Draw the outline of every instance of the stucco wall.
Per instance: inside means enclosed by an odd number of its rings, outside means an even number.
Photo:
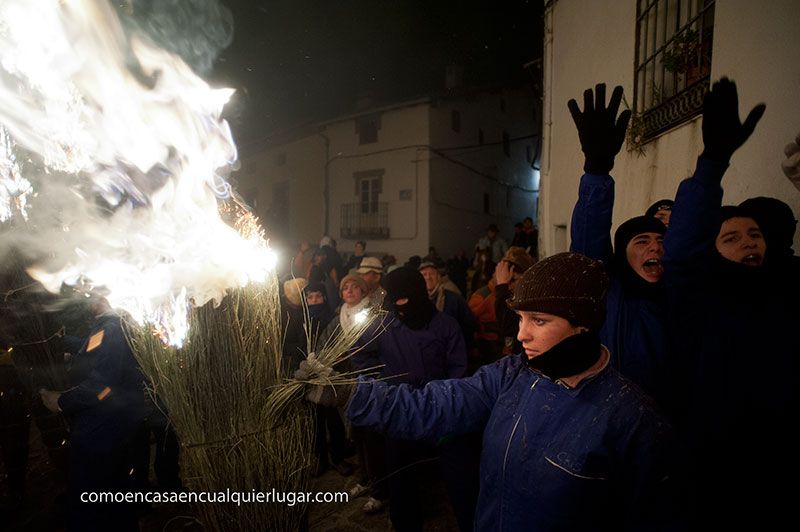
[[[412,255],[427,253],[429,220],[428,173],[427,165],[419,159],[417,145],[429,144],[427,121],[427,103],[387,111],[381,114],[381,128],[378,133],[378,142],[360,146],[354,120],[346,120],[329,125],[325,132],[331,140],[331,156],[336,157],[329,166],[331,215],[330,222],[330,233],[340,242],[339,249],[343,251],[352,251],[354,240],[340,239],[340,210],[342,204],[356,202],[354,172],[384,169],[380,201],[388,202],[389,216],[390,240],[367,240],[367,253],[378,256],[382,253],[393,253],[400,262]],[[411,199],[400,200],[400,190],[411,190]]]
[[[538,172],[534,171],[527,159],[528,151],[535,160],[540,138],[523,138],[539,134],[541,105],[529,88],[500,90],[472,95],[467,98],[447,100],[430,109],[431,144],[442,151],[441,155],[429,154],[431,170],[431,244],[435,246],[442,257],[450,257],[463,247],[469,256],[477,240],[484,234],[489,223],[497,223],[504,238],[510,239],[513,233],[513,225],[527,216],[536,217],[536,201],[538,190]],[[452,113],[455,109],[460,113],[461,127],[459,132],[452,130]],[[502,142],[505,131],[510,137],[510,156],[505,156]],[[489,194],[489,213],[484,211],[484,194]],[[479,144],[479,129],[483,131],[483,145]]]
[[[768,2],[754,2],[747,0],[717,0],[715,10],[712,80],[726,74],[738,83],[742,114],[759,102],[767,103],[767,111],[752,138],[735,156],[723,183],[726,203],[737,203],[748,197],[761,195],[777,197],[791,205],[796,215],[800,214],[800,195],[781,173],[782,147],[800,131],[800,34],[795,26],[800,17],[800,3],[795,0],[772,0]],[[567,225],[577,194],[578,181],[582,171],[582,155],[575,130],[566,106],[567,99],[576,98],[580,103],[583,90],[602,80],[610,86],[621,84],[632,104],[636,0],[559,0],[545,17],[545,73],[544,136],[540,214],[545,249],[548,254],[560,251],[567,241],[559,242],[559,226]],[[618,156],[612,173],[616,181],[615,226],[629,217],[640,214],[655,200],[673,196],[679,181],[693,172],[696,157],[703,147],[699,118],[682,125],[646,145],[646,156],[624,151]]]

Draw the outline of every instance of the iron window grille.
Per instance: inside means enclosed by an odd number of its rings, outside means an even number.
[[[637,0],[637,11],[633,110],[638,122],[635,141],[644,143],[701,113],[703,97],[709,86],[713,37],[714,0]]]

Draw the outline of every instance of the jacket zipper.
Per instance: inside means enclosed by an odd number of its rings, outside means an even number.
[[[507,461],[508,456],[513,438],[523,415],[519,414],[517,418],[508,441],[504,457],[503,468],[503,475],[501,487],[501,494],[499,522],[499,526],[498,530],[502,530],[503,512],[502,510],[503,506],[504,491]],[[538,383],[540,379],[538,376],[535,382],[531,385],[530,390],[532,391]]]

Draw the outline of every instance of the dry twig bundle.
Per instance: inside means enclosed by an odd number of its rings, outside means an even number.
[[[133,349],[155,392],[165,404],[181,443],[184,480],[191,491],[219,492],[228,490],[249,493],[253,491],[308,492],[312,460],[312,424],[308,406],[301,399],[302,383],[288,380],[281,372],[281,323],[277,279],[273,276],[267,284],[230,291],[218,307],[208,304],[191,312],[189,334],[181,349],[165,346],[150,329],[128,325],[129,335]],[[198,506],[199,517],[206,530],[298,530],[304,517],[306,504],[250,504],[206,504]],[[362,328],[337,335],[319,352],[329,361],[336,360],[351,347],[369,323],[366,319]]]

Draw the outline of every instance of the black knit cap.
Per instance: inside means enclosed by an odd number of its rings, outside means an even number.
[[[599,331],[605,318],[606,296],[609,284],[609,279],[601,262],[579,254],[566,252],[551,256],[538,262],[526,271],[515,289],[513,297],[507,304],[511,309],[525,311],[536,311],[555,315],[567,319],[572,325],[588,327],[592,331]]]
[[[660,211],[665,210],[671,211],[674,205],[674,201],[670,199],[663,199],[656,202],[649,207],[648,208],[645,213],[645,216],[654,217],[656,213]]]
[[[615,233],[614,240],[614,251],[617,267],[623,267],[627,262],[627,257],[626,252],[628,243],[636,236],[645,233],[656,233],[662,235],[666,233],[667,228],[662,222],[653,217],[644,215],[632,218],[621,224]]]

